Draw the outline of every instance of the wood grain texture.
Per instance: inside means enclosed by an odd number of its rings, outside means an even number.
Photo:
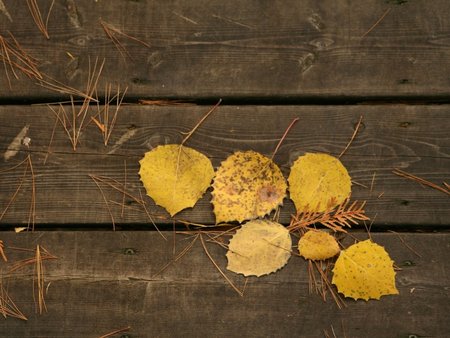
[[[24,1],[3,0],[5,7],[11,15],[11,21],[4,13],[0,13],[0,30],[5,37],[10,30],[27,51],[38,59],[41,71],[69,85],[83,89],[87,77],[89,60],[107,58],[102,81],[129,85],[129,97],[179,97],[202,98],[206,97],[259,98],[267,97],[316,98],[324,96],[340,98],[359,97],[448,97],[450,78],[444,70],[450,67],[449,33],[450,29],[450,7],[447,0],[389,1],[369,0],[364,3],[328,0],[318,2],[313,0],[245,1],[233,0],[225,2],[217,0],[177,1],[57,1],[50,16],[48,28],[50,39],[46,40],[36,27]],[[13,82],[10,91],[2,69],[0,99],[55,99],[62,95],[44,90],[25,78]],[[150,48],[124,37],[118,37],[132,57],[122,56],[105,34],[99,22],[100,18],[125,33],[150,44]],[[39,1],[44,18],[51,1]],[[380,23],[366,34],[385,12],[389,11]]]
[[[402,233],[402,240],[420,254],[420,258],[405,246],[396,234],[372,234],[374,241],[384,246],[400,269],[395,278],[400,295],[382,297],[380,301],[358,301],[346,300],[346,307],[340,311],[331,299],[324,303],[317,295],[308,293],[307,263],[299,257],[292,257],[285,268],[275,274],[260,278],[249,278],[244,297],[238,296],[224,280],[206,256],[199,242],[182,259],[158,276],[155,275],[172,257],[172,234],[168,232],[169,241],[164,241],[156,232],[42,232],[17,234],[1,233],[10,263],[29,255],[9,248],[11,246],[33,249],[38,243],[57,256],[57,260],[44,262],[46,283],[50,283],[46,299],[48,312],[43,315],[35,314],[32,293],[32,268],[6,279],[9,294],[29,317],[28,323],[9,318],[0,325],[0,335],[10,337],[12,332],[17,337],[96,337],[119,328],[131,326],[130,337],[240,337],[323,337],[323,330],[330,332],[332,325],[338,337],[371,337],[408,337],[415,336],[445,337],[450,330],[447,314],[450,309],[448,270],[450,272],[450,262],[447,258],[450,240],[450,234],[422,234]],[[225,250],[214,244],[207,244],[210,252],[220,267],[226,269]],[[176,239],[176,251],[179,252],[190,242],[180,235]],[[244,283],[244,277],[226,273],[241,288]],[[2,263],[3,273],[8,266]],[[358,237],[366,238],[362,232]]]
[[[450,140],[448,132],[448,115],[450,107],[446,105],[431,106],[384,105],[380,106],[223,106],[210,116],[188,141],[187,145],[197,149],[211,158],[215,167],[234,151],[252,149],[270,156],[283,132],[295,117],[301,118],[296,126],[291,130],[275,158],[287,178],[292,162],[306,152],[325,152],[337,156],[348,142],[361,115],[364,122],[358,135],[342,159],[353,180],[369,188],[354,185],[352,199],[368,200],[366,211],[378,225],[446,226],[450,217],[449,196],[392,174],[392,168],[397,167],[440,185],[443,181],[450,182]],[[78,149],[74,152],[61,125],[57,125],[49,152],[48,148],[55,120],[54,114],[45,106],[0,106],[0,153],[2,157],[9,150],[17,150],[17,154],[6,161],[0,160],[0,206],[2,211],[20,183],[24,167],[4,172],[31,154],[36,178],[36,221],[38,225],[55,224],[107,224],[112,222],[99,190],[88,174],[103,175],[124,182],[126,161],[127,173],[127,188],[138,198],[141,185],[138,174],[139,166],[138,162],[145,152],[161,144],[182,142],[182,133],[191,129],[209,108],[204,106],[160,107],[126,105],[121,108],[109,145],[105,147],[99,129],[92,123],[83,130]],[[4,226],[27,223],[30,198],[30,181],[28,176],[15,201],[1,221]],[[134,223],[145,224],[149,222],[144,212],[130,198],[126,198],[125,214],[121,219],[121,206],[109,203],[117,223],[128,224]],[[195,208],[181,212],[176,218],[193,222],[213,224],[214,219],[208,193],[198,203]],[[10,149],[12,142],[25,126],[29,126],[27,135],[31,140],[29,148],[23,145],[15,149]],[[157,222],[172,224],[165,212],[148,200],[150,213],[164,217]],[[292,203],[287,200],[281,212],[281,221],[287,223],[294,210]],[[103,185],[107,199],[121,204],[123,195]]]

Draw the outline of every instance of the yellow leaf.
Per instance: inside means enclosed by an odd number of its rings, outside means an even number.
[[[307,259],[314,260],[324,260],[333,257],[338,254],[340,250],[337,242],[335,238],[329,234],[323,231],[313,230],[309,230],[300,238],[298,246],[300,255]]]
[[[350,197],[351,189],[351,179],[346,169],[338,159],[330,155],[318,153],[307,153],[296,160],[292,166],[290,174],[288,179],[290,192],[290,196],[299,212],[309,211],[312,212],[325,212],[341,204]]]
[[[209,186],[214,175],[214,170],[210,161],[206,156],[191,148],[174,144],[159,146],[145,154],[144,158],[140,160],[140,169],[139,173],[148,195],[159,205],[163,207],[169,212],[171,216],[186,208],[194,206],[204,193]]]
[[[216,223],[232,221],[236,221],[240,222],[265,216],[277,207],[281,205],[283,200],[286,195],[287,184],[278,166],[270,159],[254,151],[247,151],[243,152],[236,152],[223,161],[217,171],[213,183],[212,202],[216,219]]]
[[[291,255],[291,248],[292,244],[289,232],[284,226],[278,223],[265,220],[254,220],[246,223],[239,229],[230,241],[227,254],[228,264],[227,269],[236,273],[240,273],[246,276],[254,275],[259,277],[276,271],[282,268],[287,262]]]
[[[340,255],[335,264],[333,271],[333,276],[332,283],[336,285],[339,291],[347,297],[366,300],[373,299],[380,299],[382,295],[398,294],[395,284],[395,272],[393,266],[393,262],[383,247],[369,240],[366,240],[353,245],[345,250],[341,251]]]

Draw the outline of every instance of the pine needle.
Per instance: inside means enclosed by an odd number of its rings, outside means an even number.
[[[3,286],[2,280],[0,278],[0,314],[5,318],[10,317],[20,319],[26,321],[28,320],[26,316],[22,313],[9,295],[7,291]]]
[[[448,188],[446,189],[442,187],[424,179],[399,169],[395,168],[392,172],[397,175],[417,182],[418,183],[422,185],[427,186],[442,192],[448,195],[450,195],[450,191]]]
[[[35,291],[34,296],[36,300],[36,296],[35,293],[37,293],[37,301],[39,312],[39,314],[41,314],[45,311],[47,311],[47,309],[45,301],[44,278],[44,273],[41,254],[40,247],[41,246],[37,245],[36,250],[35,265],[36,287],[34,290]]]
[[[361,36],[361,39],[365,37],[377,26],[381,23],[381,22],[391,10],[393,8],[388,8],[376,22]]]
[[[18,261],[13,263],[9,266],[8,273],[10,274],[14,272],[24,268],[27,266],[31,265],[35,265],[37,261],[36,254],[33,257],[21,260]],[[40,246],[40,254],[39,254],[41,262],[45,260],[49,260],[56,259],[58,258],[52,254],[46,249],[44,247]],[[8,249],[13,250],[27,251],[31,251],[35,252],[35,250],[25,249],[24,248],[8,247]]]
[[[113,331],[104,335],[103,335],[98,338],[108,338],[118,334],[121,333],[129,331],[131,328],[131,326],[127,326],[127,327]]]
[[[338,157],[339,158],[341,158],[345,153],[348,149],[356,137],[362,122],[363,116],[361,115],[357,124],[350,140],[346,146],[343,150]]]
[[[47,15],[46,21],[44,23],[41,12],[38,5],[37,0],[27,0],[27,4],[31,13],[33,19],[38,28],[48,40],[50,38],[48,32],[48,23],[51,11],[55,2],[55,0],[52,1]]]
[[[8,260],[6,255],[4,251],[4,245],[2,240],[0,240],[0,255],[4,261],[5,262],[9,261]]]
[[[127,34],[116,28],[111,24],[106,22],[101,19],[99,19],[100,24],[108,38],[112,41],[116,48],[125,60],[127,55],[131,59],[133,59],[125,47],[118,38],[123,37],[129,39],[138,43],[148,48],[152,48],[149,44],[139,39]]]
[[[243,292],[236,287],[235,285],[226,275],[220,268],[213,258],[212,257],[207,248],[204,240],[202,235],[200,233],[200,237],[201,243],[206,254],[210,260],[219,272],[232,288],[242,297],[243,297]]]
[[[283,135],[279,141],[271,157],[272,162],[281,145],[284,140],[292,127],[298,122],[299,118],[295,118],[290,124],[285,131]]]

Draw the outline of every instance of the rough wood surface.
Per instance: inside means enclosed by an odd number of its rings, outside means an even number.
[[[89,60],[107,58],[103,80],[128,85],[130,97],[181,97],[200,98],[209,97],[250,98],[275,97],[308,99],[324,96],[345,99],[351,97],[429,97],[440,98],[449,94],[450,78],[444,70],[450,67],[450,54],[448,33],[450,29],[450,6],[447,0],[384,1],[370,0],[362,2],[326,0],[232,1],[103,1],[81,0],[56,1],[48,21],[49,41],[38,30],[24,1],[3,0],[4,10],[0,12],[0,34],[7,39],[9,30],[28,53],[39,60],[39,70],[66,84],[82,89],[87,77]],[[55,98],[62,95],[44,90],[23,76],[19,81],[13,79],[10,91],[2,64],[2,74],[0,78],[0,99],[36,99]],[[100,25],[100,18],[125,33],[150,44],[149,48],[125,37],[117,36],[132,58],[121,55]],[[51,0],[38,2],[45,20]]]
[[[3,278],[3,283],[7,285],[9,294],[29,319],[27,323],[11,318],[2,321],[0,336],[8,337],[12,331],[16,337],[96,337],[120,328],[131,326],[130,337],[289,337],[324,337],[323,330],[330,332],[333,326],[337,337],[446,337],[450,329],[448,318],[450,307],[448,271],[450,267],[446,254],[449,249],[450,237],[449,233],[433,234],[401,234],[402,240],[395,234],[372,234],[373,240],[384,246],[400,269],[395,278],[400,295],[382,297],[380,301],[345,301],[347,306],[340,311],[330,298],[324,303],[318,295],[308,293],[307,263],[299,257],[292,257],[287,266],[276,274],[260,278],[249,278],[243,298],[234,292],[205,255],[198,241],[190,252],[160,275],[155,275],[173,256],[172,233],[165,233],[170,240],[164,241],[156,232],[37,232],[16,234],[1,233],[10,264],[30,255],[10,248],[11,246],[32,249],[39,245],[44,247],[59,258],[44,263],[47,289],[46,301],[48,312],[42,315],[35,314],[32,292],[32,267],[19,272],[13,277]],[[209,251],[222,269],[226,267],[225,251],[217,245],[207,244]],[[226,273],[240,289],[244,284],[244,277],[230,273]],[[180,252],[190,241],[178,234],[176,251]],[[404,243],[410,246],[420,257],[407,248]],[[3,262],[3,274],[8,266]],[[358,237],[366,238],[362,232]]]
[[[356,138],[342,159],[354,181],[367,187],[354,185],[352,199],[368,200],[366,210],[369,216],[375,219],[375,225],[397,225],[438,226],[448,224],[450,212],[448,195],[392,174],[392,168],[397,167],[434,182],[439,185],[444,181],[450,182],[450,140],[447,126],[449,106],[424,106],[386,105],[375,106],[222,106],[197,130],[187,144],[207,154],[216,166],[235,150],[253,149],[270,156],[283,132],[295,116],[301,119],[288,135],[275,158],[287,178],[290,166],[298,156],[307,152],[325,152],[338,156],[351,137],[359,117],[363,114],[363,124]],[[6,171],[31,154],[36,181],[36,224],[42,224],[93,224],[112,223],[99,189],[88,175],[103,175],[124,182],[126,161],[127,187],[138,198],[140,186],[138,162],[145,152],[160,144],[179,143],[182,139],[182,133],[190,130],[209,108],[198,106],[174,107],[156,107],[130,105],[122,107],[109,145],[105,147],[98,127],[92,123],[84,129],[76,153],[72,150],[70,142],[61,125],[57,123],[49,154],[48,149],[56,117],[46,106],[0,106],[0,153],[3,158],[0,162],[0,205],[3,210],[21,182],[25,166]],[[27,224],[31,193],[30,174],[26,179],[15,200],[1,221],[5,225]],[[109,203],[117,223],[149,223],[146,213],[127,197],[123,219],[120,205]],[[180,213],[176,218],[201,223],[215,223],[208,193],[194,208]],[[28,148],[22,144],[14,145],[13,140],[28,125],[26,136],[32,139]],[[281,214],[281,220],[286,224],[294,211],[291,203],[287,200]],[[106,186],[102,186],[109,200],[121,203],[123,196]],[[155,207],[148,197],[150,213],[165,216],[157,222],[171,223],[161,208]],[[16,150],[17,154],[4,161],[4,155]]]

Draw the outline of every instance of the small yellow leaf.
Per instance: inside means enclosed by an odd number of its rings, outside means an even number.
[[[341,251],[340,255],[335,264],[333,271],[333,276],[332,283],[336,285],[339,291],[347,297],[366,300],[373,299],[380,299],[381,296],[399,293],[395,285],[395,272],[393,266],[393,262],[383,247],[369,240],[365,240],[351,246],[345,250]]]
[[[246,276],[254,275],[259,277],[276,271],[282,268],[290,258],[292,242],[289,232],[284,226],[278,223],[265,220],[254,220],[246,223],[239,229],[230,241],[227,254],[228,264],[227,269],[236,273],[240,273]]]
[[[214,170],[210,161],[206,156],[191,148],[174,144],[159,146],[145,154],[144,158],[140,160],[140,169],[139,173],[148,195],[159,205],[163,207],[169,212],[171,216],[186,208],[194,206],[208,188],[214,175]]]
[[[221,164],[216,173],[213,184],[212,201],[216,218],[216,223],[232,221],[236,221],[240,222],[265,216],[277,207],[281,205],[286,194],[287,184],[278,166],[270,159],[256,152],[252,151],[238,152],[231,155],[224,161]]]
[[[300,238],[298,246],[300,255],[307,259],[314,260],[324,260],[333,257],[338,254],[340,250],[337,242],[335,238],[329,234],[323,231],[309,230]]]
[[[350,197],[351,189],[351,179],[346,169],[338,159],[330,155],[318,153],[307,153],[296,160],[292,166],[290,174],[288,179],[290,192],[290,196],[299,212],[309,211],[314,212],[324,212],[333,208],[341,204]]]

